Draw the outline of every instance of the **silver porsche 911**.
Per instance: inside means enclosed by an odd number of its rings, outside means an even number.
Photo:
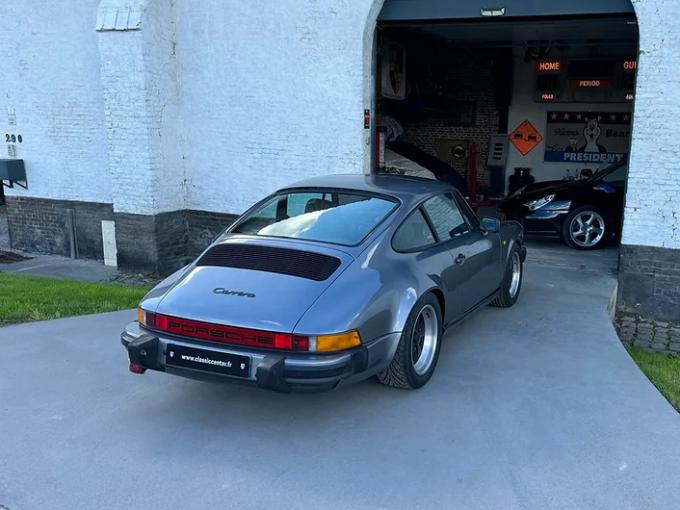
[[[485,217],[481,223],[458,192],[442,182],[403,176],[336,175],[309,179],[278,191],[252,207],[210,245],[198,259],[161,282],[140,303],[137,320],[126,327],[121,339],[128,352],[131,372],[142,373],[149,369],[195,378],[245,382],[280,391],[323,390],[376,375],[381,383],[400,388],[420,388],[431,378],[437,363],[444,331],[483,305],[512,307],[520,293],[525,255],[521,225]]]

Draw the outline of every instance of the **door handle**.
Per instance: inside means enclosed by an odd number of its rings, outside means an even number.
[[[461,254],[457,254],[459,255],[455,258],[455,264],[458,265],[463,264],[466,259],[465,255]]]

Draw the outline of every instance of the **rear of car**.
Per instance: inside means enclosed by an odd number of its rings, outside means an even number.
[[[347,380],[364,377],[379,369],[399,338],[393,334],[380,335],[348,321],[346,328],[334,320],[335,329],[308,331],[299,329],[307,311],[353,264],[365,241],[378,235],[382,225],[400,204],[394,197],[348,190],[294,189],[280,192],[258,204],[240,219],[193,263],[154,288],[141,303],[137,320],[125,328],[121,340],[128,350],[131,372],[143,373],[147,368],[195,378],[241,381],[280,391],[330,389]]]

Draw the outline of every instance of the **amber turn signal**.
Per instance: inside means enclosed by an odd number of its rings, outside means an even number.
[[[361,344],[361,339],[358,331],[350,331],[350,332],[334,335],[321,335],[316,337],[316,352],[327,352],[343,350],[355,347]]]

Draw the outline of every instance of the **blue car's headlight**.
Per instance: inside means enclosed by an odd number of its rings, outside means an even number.
[[[532,211],[538,210],[551,202],[555,197],[554,193],[546,196],[539,199],[533,200],[523,204]]]

